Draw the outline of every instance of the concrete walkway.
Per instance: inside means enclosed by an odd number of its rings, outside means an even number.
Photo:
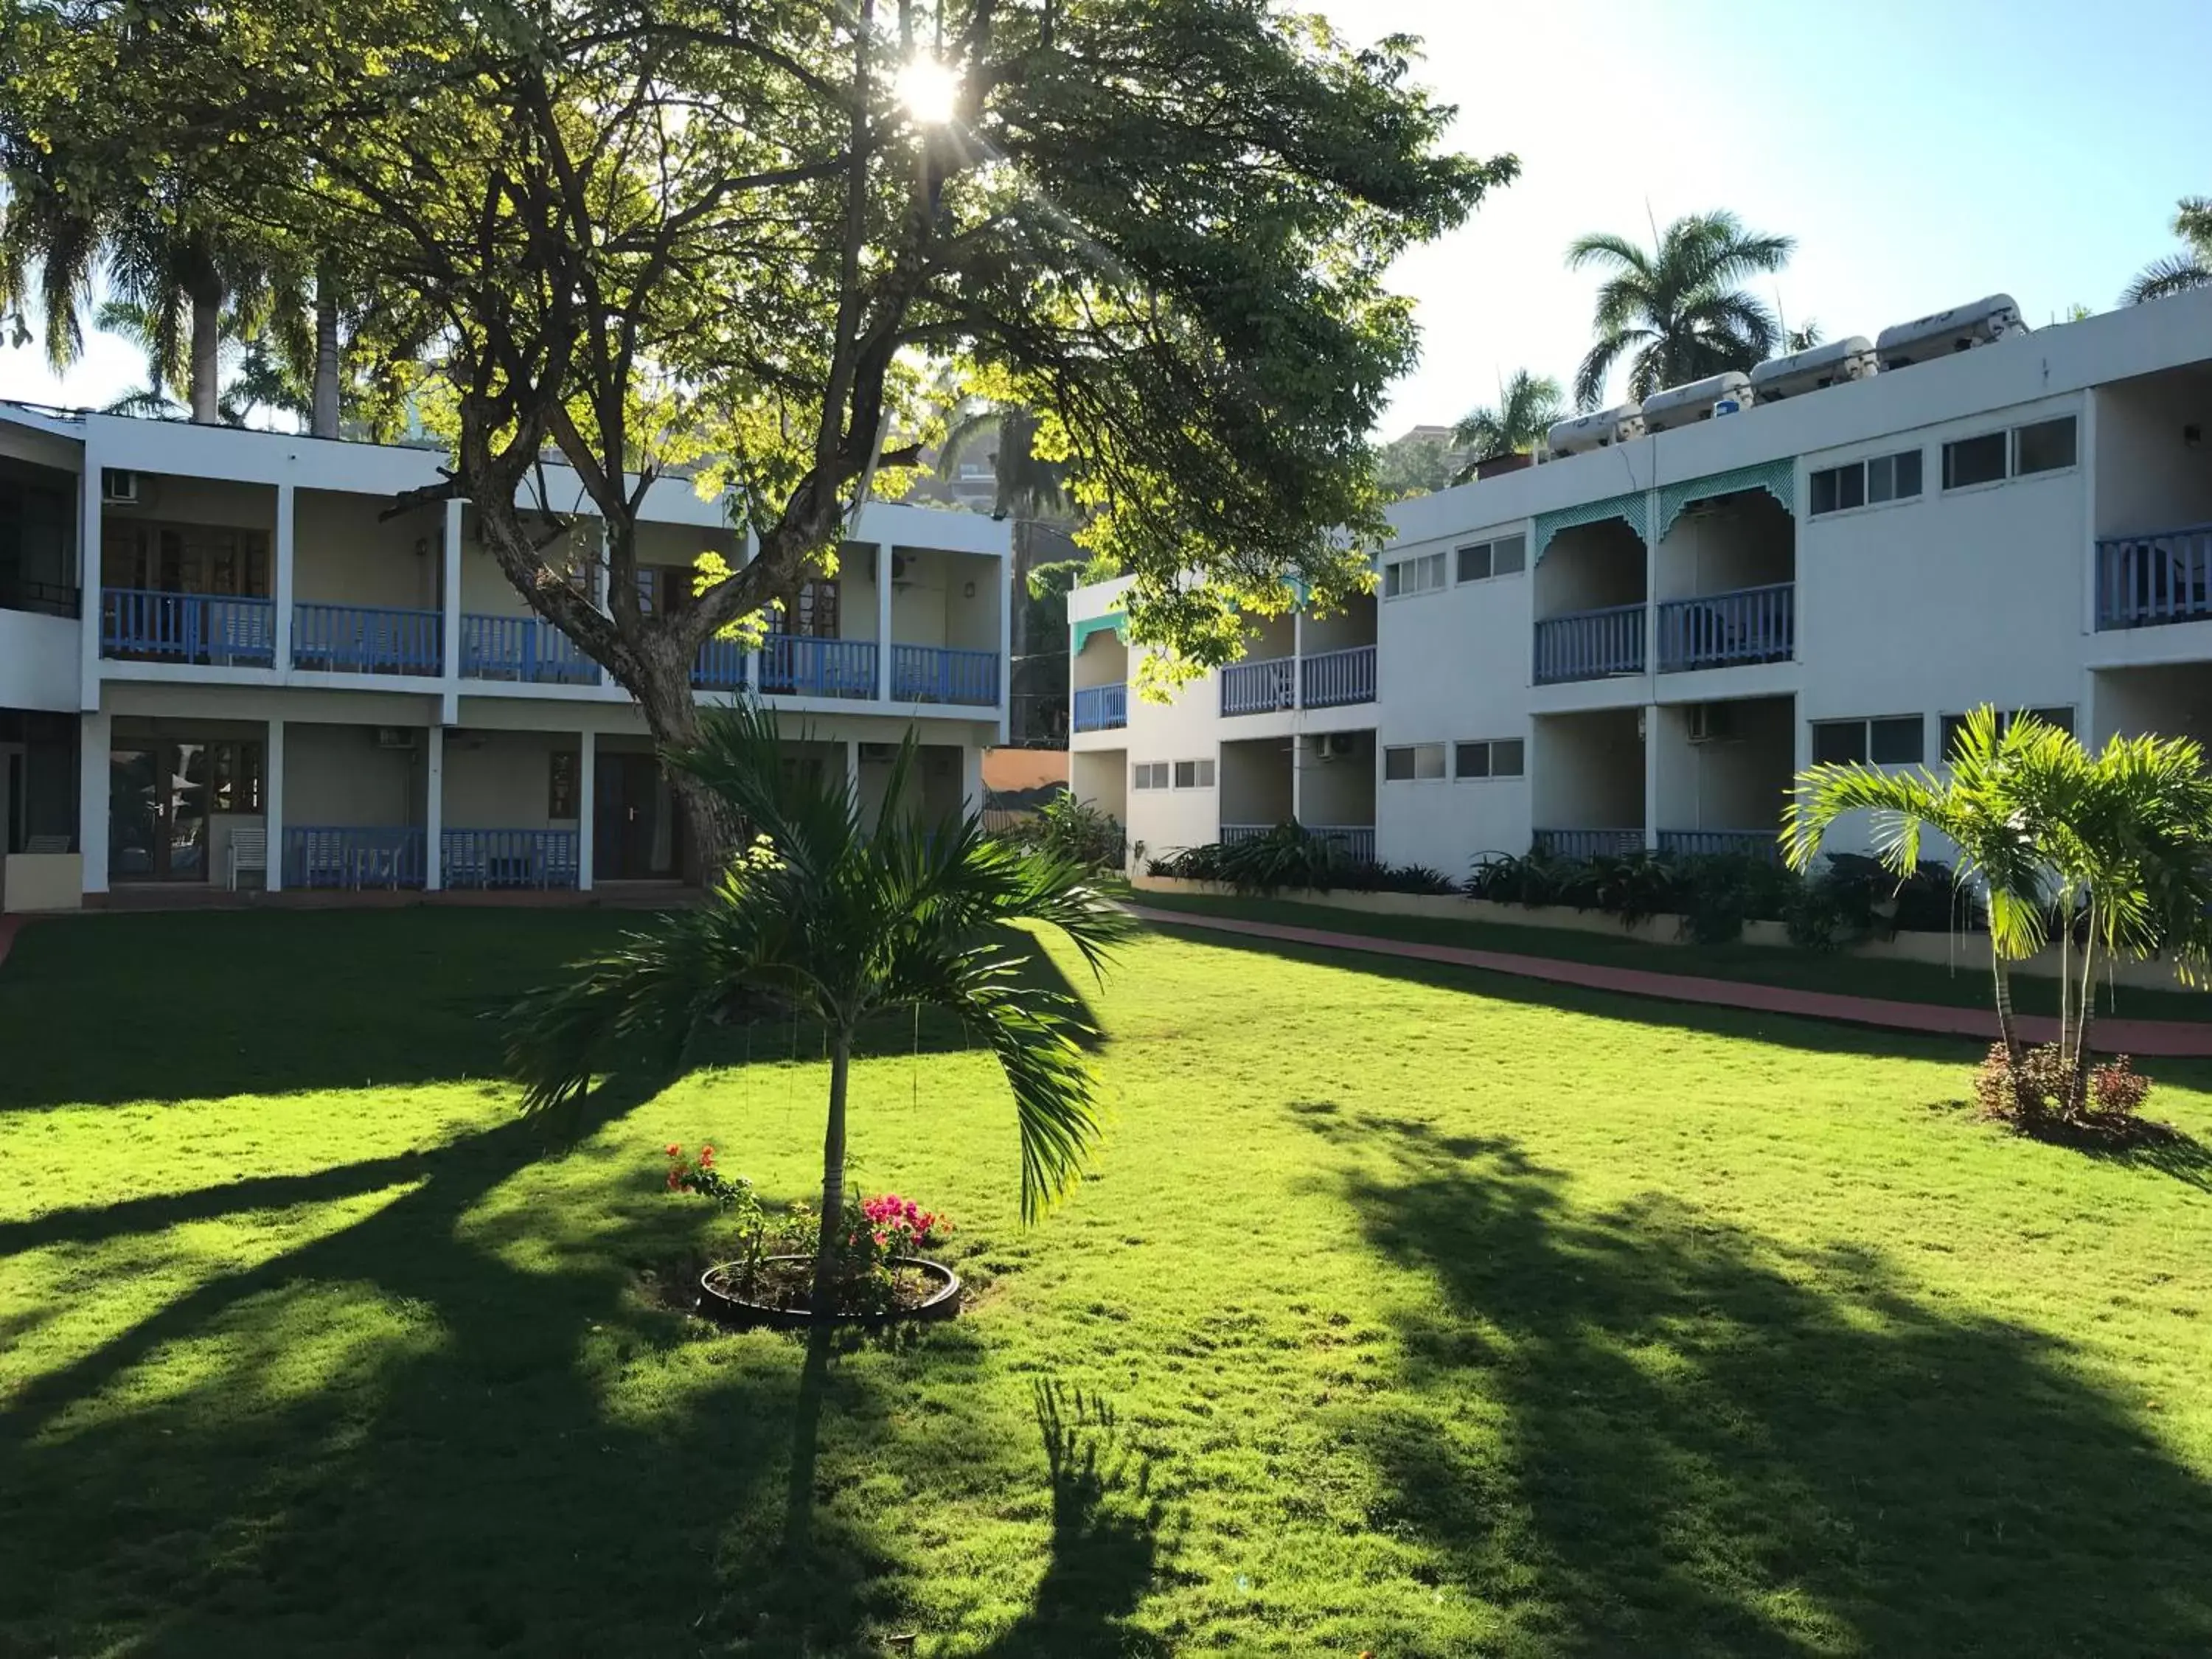
[[[1132,905],[1129,913],[1152,926],[1190,928],[1474,969],[1608,992],[1989,1042],[1996,1040],[1995,1012],[1804,990],[1757,982],[1622,968],[1556,958],[1456,947]],[[2163,1057],[2212,1057],[2212,1024],[2100,1018],[2092,1034],[2098,1052]],[[2056,1018],[2030,1016],[2020,1019],[2023,1035],[2031,1043],[2057,1040]]]

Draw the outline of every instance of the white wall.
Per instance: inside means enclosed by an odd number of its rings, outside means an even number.
[[[2200,367],[2117,386],[2101,387],[2094,393],[2097,534],[2108,537],[2212,523],[2212,368]],[[2192,426],[2200,436],[2192,447],[2185,434]]]
[[[1790,514],[1763,489],[1720,501],[1692,505],[1677,520],[1657,549],[1656,595],[1659,600],[1706,596],[1791,580],[1794,563],[1794,524]]]
[[[443,823],[447,829],[575,829],[577,818],[552,819],[549,814],[552,756],[558,751],[579,752],[582,743],[579,733],[562,732],[515,732],[456,730],[447,734],[443,769]]]
[[[1791,699],[1778,698],[1732,702],[1724,705],[1733,736],[1723,741],[1693,744],[1689,740],[1689,705],[1662,705],[1647,711],[1648,730],[1656,750],[1652,822],[1662,830],[1724,830],[1774,831],[1778,830],[1784,799],[1796,773],[1796,726]]]
[[[83,625],[76,619],[0,608],[0,708],[34,709],[75,713],[79,706]]]
[[[374,727],[288,723],[285,734],[283,818],[287,826],[400,826],[423,823],[422,750],[383,750],[375,744]]]
[[[1301,738],[1296,757],[1300,769],[1298,785],[1301,823],[1323,826],[1372,826],[1376,822],[1377,768],[1372,732],[1355,732],[1352,752],[1321,759],[1310,742]]]
[[[386,521],[380,515],[391,504],[384,498],[303,488],[295,492],[294,598],[296,602],[419,609],[436,608],[442,568],[441,552],[442,510],[435,506],[418,507]]]
[[[1540,556],[1532,544],[1537,615],[1544,617],[1630,604],[1645,597],[1648,556],[1644,544],[1623,520],[1610,520],[1559,532]]]
[[[1528,757],[1535,826],[1548,829],[1616,829],[1640,827],[1644,822],[1646,788],[1644,745],[1637,732],[1642,710],[1631,708],[1543,717],[1535,720]]]
[[[1219,749],[1218,781],[1220,820],[1224,823],[1273,825],[1292,819],[1292,738],[1285,737],[1264,739],[1223,742]]]

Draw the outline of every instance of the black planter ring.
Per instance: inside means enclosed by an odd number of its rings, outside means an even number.
[[[719,1281],[741,1264],[726,1263],[708,1269],[700,1279],[700,1312],[720,1322],[742,1328],[811,1328],[818,1321],[811,1310],[777,1308],[748,1299]],[[919,1269],[940,1283],[925,1300],[911,1308],[872,1313],[833,1314],[820,1322],[878,1329],[902,1323],[945,1320],[956,1316],[963,1287],[958,1276],[945,1266],[923,1258],[896,1256],[890,1259],[894,1266]],[[781,1262],[812,1263],[812,1256],[780,1255],[761,1258],[762,1263]]]

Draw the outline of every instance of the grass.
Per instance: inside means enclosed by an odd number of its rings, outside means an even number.
[[[946,1207],[975,1301],[954,1323],[816,1362],[790,1337],[714,1334],[654,1304],[639,1271],[708,1237],[702,1209],[657,1192],[663,1141],[714,1139],[726,1164],[793,1197],[813,1183],[824,1077],[805,1030],[738,1032],[683,1080],[617,1091],[565,1125],[519,1121],[483,1012],[627,921],[579,914],[426,912],[112,917],[29,928],[0,981],[0,1652],[29,1654],[875,1654],[902,1634],[924,1656],[1514,1656],[2165,1655],[2212,1650],[2212,1178],[2194,1145],[2103,1159],[2006,1137],[1959,1109],[1969,1048],[1721,1010],[1674,1009],[1429,966],[1157,934],[1133,945],[1095,1002],[1115,1126],[1093,1182],[1038,1228],[1018,1227],[1010,1117],[989,1064],[928,1025],[884,1030],[854,1073],[857,1178]],[[2196,1137],[2212,1133],[2212,1073],[2167,1065],[2152,1108]]]
[[[1372,936],[1655,971],[1753,981],[1795,988],[1948,1006],[1987,1008],[1992,997],[1986,938],[1978,934],[1957,937],[1955,968],[1744,944],[1707,945],[1651,942],[1619,932],[1591,933],[1469,919],[1364,914],[1291,900],[1146,890],[1130,894],[1131,902],[1161,909],[1238,917]],[[2173,990],[2112,987],[2100,993],[2099,1013],[2142,1019],[2212,1022],[2212,995],[2177,986]],[[2044,975],[2014,975],[2014,1003],[2025,1013],[2057,1015],[2057,981]]]

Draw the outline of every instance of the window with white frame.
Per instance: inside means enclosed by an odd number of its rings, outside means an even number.
[[[1815,516],[1918,496],[1923,489],[1923,453],[1914,448],[1813,472],[1810,476],[1810,514]]]
[[[1459,780],[1522,778],[1525,772],[1525,744],[1522,739],[1463,740],[1454,744],[1454,775]]]
[[[1526,569],[1527,544],[1524,536],[1515,535],[1460,546],[1456,550],[1457,565],[1456,580],[1460,584],[1519,574]]]
[[[1813,761],[1825,764],[1869,763],[1878,765],[1916,764],[1924,759],[1924,716],[1917,714],[1815,721],[1811,723]]]
[[[1383,597],[1395,598],[1440,590],[1445,584],[1445,556],[1440,552],[1393,562],[1384,566]]]
[[[1173,764],[1173,787],[1177,790],[1209,789],[1215,787],[1216,762],[1211,758],[1176,761]]]
[[[2031,708],[2022,711],[2030,717],[2071,735],[2074,731],[2074,711],[2071,706],[2051,706]],[[1944,714],[1941,719],[1940,756],[1948,763],[1952,755],[1955,741],[1966,725],[1967,716],[1963,713]],[[2014,718],[2013,711],[1999,710],[1995,714],[1997,735],[2002,737]]]
[[[1386,747],[1383,751],[1383,775],[1386,781],[1436,781],[1445,778],[1445,745],[1440,742]]]
[[[1170,763],[1138,763],[1132,768],[1132,787],[1137,790],[1165,789],[1170,786]]]
[[[1943,489],[1949,490],[2071,468],[2077,461],[2077,428],[2075,416],[2067,416],[1953,441],[1943,446]]]

